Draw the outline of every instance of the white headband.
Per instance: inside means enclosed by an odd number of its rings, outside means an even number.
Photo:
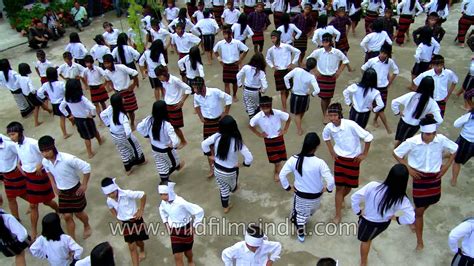
[[[263,241],[265,240],[265,236],[260,237],[262,238],[257,238],[250,235],[246,232],[245,237],[245,242],[250,246],[255,247],[259,247],[263,245]]]
[[[158,188],[158,193],[161,194],[168,194],[168,197],[169,201],[173,201],[175,199],[176,195],[174,191],[174,186],[177,184],[173,182],[168,182],[168,185],[159,185]]]
[[[108,185],[109,186],[102,187],[102,190],[105,195],[107,195],[114,192],[119,189],[118,185],[115,183],[115,179],[116,178],[112,179],[112,184]]]
[[[432,133],[436,131],[437,129],[437,125],[435,124],[428,124],[430,125],[426,125],[419,127],[421,128],[421,132],[426,133]]]

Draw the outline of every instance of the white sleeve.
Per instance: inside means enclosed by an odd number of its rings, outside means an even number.
[[[399,14],[401,14],[401,9],[402,7],[405,3],[405,1],[401,1],[401,2],[397,4],[396,8],[397,14],[401,15]]]
[[[94,105],[91,101],[84,96],[82,96],[82,100],[83,102],[89,110],[89,112],[92,116],[96,116],[97,115],[95,106]]]
[[[298,64],[299,57],[301,53],[302,52],[298,49],[292,46],[289,46],[289,48],[290,48],[292,52],[294,57],[292,61],[293,66],[294,65],[298,65],[297,62]]]
[[[164,210],[163,203],[164,202],[162,202],[159,207],[159,213],[163,223],[167,223],[168,221],[168,217],[169,217],[168,213]]]
[[[388,59],[390,60],[390,64],[392,69],[392,71],[394,75],[398,75],[399,73],[399,69],[397,65],[393,59]]]
[[[455,120],[454,125],[454,127],[459,128],[460,128],[465,124],[470,121],[471,113],[467,113],[463,115]]]
[[[424,73],[426,72],[424,72],[420,74],[414,79],[413,78],[413,82],[416,86],[420,86],[419,85],[421,81],[425,76]]]
[[[251,28],[247,25],[246,29],[247,33],[248,36],[246,37],[251,37],[255,34],[254,33]]]
[[[221,255],[221,258],[224,263],[224,266],[233,266],[233,260],[236,255],[237,252],[238,254],[239,248],[239,243],[237,243],[232,246],[225,249],[223,251]]]
[[[75,260],[79,260],[81,257],[83,250],[83,248],[78,244],[70,236],[66,235],[68,237],[66,238],[67,244],[69,251],[74,253],[73,257]]]
[[[383,32],[385,36],[385,40],[388,44],[392,45],[392,43],[393,43],[391,39],[386,31],[381,31]]]
[[[375,99],[376,105],[377,106],[373,108],[374,113],[375,112],[378,112],[384,108],[385,106],[380,93],[377,89]]]
[[[268,249],[268,253],[270,253],[269,260],[273,262],[274,262],[279,259],[280,259],[281,247],[282,249],[281,243],[274,241],[265,241],[266,248]]]
[[[201,147],[203,152],[206,154],[211,152],[211,145],[215,144],[217,137],[221,136],[220,135],[219,133],[215,133],[201,142]]]
[[[352,209],[354,214],[358,215],[361,211],[360,205],[361,203],[364,199],[368,189],[373,186],[372,185],[371,182],[355,192],[355,193],[352,194],[351,199],[351,203]]]
[[[43,243],[45,240],[43,236],[39,236],[30,247],[30,251],[33,256],[42,259],[47,259],[47,255],[44,250]]]
[[[28,237],[28,233],[25,227],[13,216],[5,213],[6,214],[1,215],[4,221],[5,226],[9,229],[12,234],[15,235],[17,240],[22,242],[26,240]]]
[[[174,129],[169,123],[165,123],[166,130],[168,135],[169,136],[172,143],[172,147],[175,148],[179,145],[180,141]]]
[[[463,237],[468,236],[468,235],[473,233],[472,223],[468,221],[465,221],[457,226],[449,232],[448,243],[450,248],[453,253],[457,253],[459,248],[458,243]]]
[[[67,104],[65,100],[64,100],[60,103],[59,108],[59,109],[64,115],[64,116],[68,117],[70,115],[66,108],[67,106]]]
[[[314,78],[314,74],[312,77],[311,85],[313,88],[313,93],[311,94],[313,97],[317,96],[320,92],[320,88],[315,77]]]
[[[411,151],[412,147],[412,143],[406,140],[400,144],[393,152],[397,157],[402,158]]]
[[[415,52],[415,56],[414,54],[415,60],[416,63],[420,63],[420,57],[422,52],[422,48],[420,47],[424,44],[419,44],[416,49]]]
[[[129,120],[125,115],[124,118],[121,122],[124,129],[125,133],[128,139],[131,135],[132,133],[132,130],[130,125]]]
[[[87,162],[77,157],[73,156],[70,162],[72,166],[75,170],[84,174],[88,174],[91,173],[91,165]]]
[[[438,41],[437,41],[433,38],[432,37],[432,42],[431,42],[434,47],[433,52],[433,54],[439,54],[440,52],[441,47]]]
[[[138,61],[139,66],[140,66],[144,67],[145,65],[146,59],[146,55],[145,57],[146,52],[144,53],[143,53],[140,57]]]
[[[423,8],[419,2],[420,1],[416,1],[416,2],[415,6],[418,11],[416,12],[415,16],[416,16],[420,15],[423,11]]]
[[[412,98],[414,94],[412,93],[407,93],[403,95],[392,100],[391,103],[391,108],[394,114],[397,115],[400,113],[400,105],[403,105],[405,109],[406,107],[406,103]]]
[[[272,51],[273,51],[273,47],[271,47],[271,48],[267,50],[266,57],[265,59],[267,64],[270,68],[273,68],[274,66],[273,62],[272,62],[273,60],[273,56]]]
[[[334,190],[335,186],[335,180],[333,175],[331,171],[326,162],[322,160],[320,171],[321,176],[323,177],[326,183],[326,187],[328,192],[332,192]]]
[[[242,144],[242,150],[241,148],[240,152],[244,158],[244,160],[243,164],[246,166],[250,166],[253,160],[253,157],[250,151],[245,144]]]
[[[204,217],[204,212],[203,208],[196,204],[185,201],[183,202],[185,202],[184,206],[187,211],[192,215],[194,216],[193,227],[195,227],[201,223]]]
[[[356,91],[357,87],[357,85],[351,84],[353,85],[349,85],[343,92],[344,101],[346,105],[350,106],[352,102],[351,98],[352,94]]]
[[[266,77],[266,75],[264,71],[260,71],[260,78],[262,89],[262,93],[265,93],[268,87],[268,83]]]
[[[403,215],[399,216],[398,218],[398,222],[403,225],[412,224],[415,222],[415,213],[414,209],[412,205],[407,197],[404,197],[401,203],[401,206],[397,209],[403,212]]]
[[[371,142],[373,139],[373,135],[369,132],[361,127],[356,123],[352,121],[351,120],[352,124],[352,128],[354,131],[359,137],[359,138],[363,139],[364,142]]]
[[[332,139],[332,138],[329,127],[330,124],[327,124],[324,128],[322,133],[322,137],[324,141],[328,141]]]
[[[296,69],[296,68],[292,70],[284,76],[284,82],[287,89],[291,89],[290,78],[291,80],[294,76]]]
[[[151,116],[149,116],[145,118],[139,123],[138,122],[137,128],[137,132],[144,137],[147,138],[149,137],[149,121],[151,118]]]
[[[341,35],[341,34],[337,29],[332,26],[331,25],[334,34],[336,35],[335,40],[337,42],[339,42]]]
[[[290,185],[289,182],[287,178],[288,175],[293,172],[293,169],[295,169],[296,160],[294,158],[296,157],[292,157],[287,160],[284,165],[280,171],[279,176],[280,182],[283,189],[288,190],[290,189]]]
[[[362,40],[360,44],[360,45],[364,52],[368,52],[367,44],[370,38],[369,36],[372,36],[369,34],[365,36]]]
[[[178,64],[178,68],[182,71],[185,71],[185,61],[187,57],[182,57],[184,58],[179,59],[177,63]]]
[[[293,38],[298,39],[299,39],[302,34],[302,31],[297,27],[293,24],[290,24],[290,28],[291,26],[296,33],[295,37]]]
[[[135,61],[137,61],[139,59],[140,55],[140,54],[137,50],[132,47],[128,46],[129,49],[128,49],[131,53],[134,60]]]
[[[245,67],[242,67],[239,71],[236,76],[237,82],[237,86],[240,87],[243,85],[243,77],[245,74],[245,70],[247,66],[243,66]]]

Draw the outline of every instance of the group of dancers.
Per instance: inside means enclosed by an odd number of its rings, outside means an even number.
[[[417,250],[424,249],[423,220],[426,209],[439,201],[441,196],[441,179],[452,165],[451,185],[455,186],[462,165],[469,161],[474,152],[474,105],[471,100],[473,93],[474,59],[458,94],[464,94],[466,112],[453,123],[462,130],[456,142],[438,132],[444,117],[447,103],[459,81],[457,75],[446,67],[440,44],[444,34],[442,25],[449,13],[449,4],[443,0],[434,0],[423,7],[417,0],[403,0],[396,6],[399,22],[392,17],[392,3],[380,0],[352,1],[332,1],[333,19],[328,23],[328,6],[321,1],[292,1],[276,0],[270,3],[247,0],[239,11],[239,3],[217,1],[188,3],[188,8],[178,8],[169,0],[163,16],[145,10],[142,21],[146,50],[142,53],[136,51],[135,32],[121,32],[108,22],[103,23],[104,33],[94,36],[95,45],[88,51],[77,32],[73,32],[63,54],[64,63],[58,66],[48,60],[45,51],[38,49],[35,69],[43,85],[38,89],[33,85],[29,63],[19,63],[17,71],[13,70],[8,59],[0,59],[0,85],[10,90],[22,116],[26,118],[33,112],[35,128],[43,123],[39,119],[41,109],[58,117],[63,139],[72,137],[66,126],[75,127],[84,142],[89,160],[97,154],[91,146],[94,138],[101,146],[105,139],[99,132],[96,121],[107,128],[123,163],[125,175],[133,175],[133,169],[148,162],[135,132],[149,140],[156,169],[161,180],[156,190],[160,197],[159,214],[169,232],[176,265],[193,264],[194,229],[202,224],[205,213],[203,208],[176,195],[171,175],[186,165],[177,152],[186,148],[183,107],[188,98],[192,98],[195,114],[203,126],[201,148],[209,164],[208,178],[216,178],[224,215],[234,206],[230,198],[239,188],[239,167],[250,167],[254,160],[249,143],[244,142],[237,121],[230,115],[231,107],[239,101],[238,92],[240,87],[250,131],[263,139],[269,163],[273,165],[272,179],[284,189],[293,193],[294,202],[290,217],[297,230],[297,241],[305,242],[308,220],[320,207],[323,194],[335,192],[335,215],[332,222],[338,224],[342,221],[345,198],[359,186],[360,165],[368,156],[374,136],[366,129],[372,112],[374,126],[378,127],[379,117],[388,133],[392,132],[384,111],[388,104],[394,115],[400,116],[395,135],[394,157],[398,163],[392,166],[384,182],[372,181],[350,195],[353,212],[359,216],[360,265],[366,265],[372,240],[387,229],[392,220],[411,226],[416,233]],[[93,234],[86,208],[86,194],[90,183],[91,165],[78,157],[58,150],[55,139],[48,134],[36,140],[28,137],[22,123],[13,120],[6,127],[7,135],[0,135],[0,169],[11,215],[0,211],[0,250],[7,256],[15,256],[17,265],[25,265],[25,251],[28,247],[33,256],[48,260],[51,265],[114,265],[112,248],[106,241],[97,245],[88,257],[81,259],[83,248],[77,244],[75,229],[77,219],[83,224],[83,239]],[[147,198],[144,191],[122,189],[115,177],[104,177],[100,183],[109,211],[122,225],[133,266],[146,258],[145,241],[149,239],[143,217]],[[225,265],[270,265],[279,258],[282,248],[280,243],[268,240],[262,229],[253,224],[246,229],[245,240],[223,250],[222,259]],[[409,26],[422,11],[428,11],[426,25],[412,32],[416,46],[410,91],[388,102],[388,93],[400,71],[392,54],[393,41],[400,45],[410,40]],[[316,132],[305,133],[299,154],[287,156],[285,137],[293,120],[299,137],[304,135],[303,117],[309,109],[310,98],[320,97],[324,128],[321,135],[333,160],[333,170],[316,154],[322,141]],[[347,67],[349,72],[355,71],[348,57],[348,33],[354,32],[366,4],[365,35],[360,44],[365,57],[360,81],[349,85],[341,92],[349,110],[349,119],[344,118],[343,104],[333,101],[337,81]],[[471,217],[455,228],[449,236],[449,247],[456,254],[451,265],[474,265],[474,221]],[[138,106],[135,92],[140,84],[139,76],[148,77],[155,99],[150,114],[139,122],[135,116]],[[470,24],[474,23],[474,0],[464,0],[462,4],[463,15],[459,21],[458,43],[463,44]],[[204,65],[221,65],[224,90],[207,85]],[[31,226],[28,233],[20,221],[17,197],[28,201]],[[267,80],[268,67],[273,69],[276,90],[281,101],[281,110],[274,108],[274,100],[268,94],[273,91]],[[264,52],[265,33],[271,24],[268,14],[273,14],[275,30],[270,32],[271,47]],[[49,206],[53,211],[42,218],[42,233],[38,231],[39,203]],[[170,73],[168,66],[175,51],[179,73]],[[406,195],[409,176],[413,179],[413,204]],[[254,52],[247,64],[243,63],[249,51],[248,39],[252,40]],[[336,265],[336,260],[324,258],[317,265]],[[317,47],[306,58],[309,38]],[[474,36],[468,36],[467,45],[474,52]],[[61,227],[61,217],[66,223],[66,234]],[[207,64],[202,63],[201,53],[206,54]],[[287,179],[291,173],[294,177],[293,184]],[[221,31],[223,39],[214,42]]]

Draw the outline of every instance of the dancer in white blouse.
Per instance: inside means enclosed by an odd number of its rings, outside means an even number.
[[[27,249],[31,242],[31,240],[25,227],[12,215],[5,213],[3,209],[0,209],[0,231],[6,233],[4,236],[2,233],[1,242],[6,243],[3,255],[15,256],[15,266],[26,266],[25,253],[24,249]],[[5,251],[12,251],[6,254]]]
[[[458,145],[458,150],[454,162],[452,169],[452,176],[451,183],[454,187],[457,183],[457,178],[459,174],[461,168],[461,164],[463,165],[469,161],[473,157],[474,153],[474,105],[469,112],[456,119],[454,123],[454,127],[461,128],[460,134],[456,142]]]
[[[472,265],[474,262],[474,217],[468,218],[451,230],[450,235],[449,233],[448,243],[452,253],[456,253],[450,265],[455,266]],[[459,244],[460,239],[462,243],[460,248]]]

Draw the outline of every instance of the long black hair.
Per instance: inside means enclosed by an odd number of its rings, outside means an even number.
[[[216,156],[221,160],[226,160],[230,147],[232,139],[234,140],[234,151],[238,151],[242,149],[243,143],[242,137],[235,120],[232,116],[226,114],[219,122],[219,132],[221,135],[217,149]]]
[[[437,3],[438,7],[437,5],[437,9],[436,11],[438,12],[444,10],[445,8],[448,3],[448,1],[446,0],[438,0]]]
[[[364,90],[363,94],[364,98],[366,96],[368,92],[377,87],[377,72],[371,67],[367,69],[364,72],[360,82],[357,84],[358,86],[363,88]]]
[[[431,46],[431,40],[433,36],[433,30],[428,26],[424,26],[421,31],[419,37],[419,41],[422,43],[427,46]]]
[[[240,34],[242,35],[244,32],[248,24],[247,17],[248,16],[244,13],[241,13],[239,17],[237,23],[240,24],[241,28],[240,26]]]
[[[281,25],[285,26],[284,27],[284,31],[285,33],[288,32],[289,28],[290,20],[290,15],[288,13],[284,13],[281,19]]]
[[[112,246],[107,242],[102,242],[94,247],[91,252],[90,254],[90,258],[91,266],[115,266],[113,250]]]
[[[5,79],[8,83],[9,79],[9,72],[11,69],[10,63],[9,63],[8,59],[4,58],[5,59],[0,59],[0,71],[3,72]]]
[[[318,18],[317,24],[317,28],[326,28],[328,23],[328,17],[325,15],[320,15]]]
[[[159,62],[160,55],[163,54],[164,56],[164,47],[163,42],[159,39],[155,39],[157,40],[153,41],[150,47],[150,58],[151,58],[153,62]]]
[[[113,120],[114,124],[119,125],[121,125],[119,117],[121,112],[122,113],[126,115],[127,115],[123,103],[123,98],[120,93],[116,92],[118,93],[113,94],[110,99],[110,103],[112,107],[113,115]]]
[[[383,192],[383,196],[378,206],[378,211],[380,215],[384,215],[384,213],[397,203],[401,203],[406,196],[406,192],[409,176],[408,169],[405,165],[401,164],[395,164],[390,170],[384,182],[378,187],[378,191],[376,193],[382,192],[382,189],[387,189]]]
[[[46,71],[46,77],[49,83],[51,83],[57,81],[58,81],[58,74],[56,68],[52,67],[48,67]]]
[[[81,43],[79,35],[77,32],[72,32],[71,34],[70,32],[69,39],[69,43]]]
[[[75,79],[70,79],[66,82],[65,91],[65,101],[69,103],[77,103],[81,101],[83,94],[81,83],[79,80]]]
[[[416,3],[416,0],[410,0],[410,4],[409,9],[411,12],[414,8]]]
[[[372,28],[373,32],[380,33],[384,30],[383,21],[384,20],[376,19],[372,24]]]
[[[198,64],[198,63],[202,65],[202,61],[200,53],[199,46],[195,45],[197,46],[192,47],[189,52],[189,59],[191,63],[191,67],[193,70],[197,70]]]
[[[104,35],[99,34],[95,36],[93,40],[99,45],[105,45],[105,40],[103,36]]]
[[[164,121],[168,121],[168,112],[166,107],[166,103],[162,100],[161,100],[154,102],[152,109],[152,129],[153,139],[157,141],[160,141],[160,132]]]
[[[183,23],[181,24],[186,25],[187,11],[187,9],[185,8],[180,8],[178,14],[178,22]],[[184,30],[184,27],[183,28]]]
[[[418,87],[416,92],[420,94],[421,94],[421,96],[413,114],[412,113],[412,118],[419,119],[428,103],[429,99],[433,97],[435,83],[434,85],[434,79],[430,76],[425,76],[421,81]]]
[[[127,46],[128,44],[128,38],[127,34],[122,32],[122,33],[119,34],[117,38],[117,45],[118,53],[120,61],[121,64],[125,64],[127,63],[126,60],[124,48],[123,46]]]
[[[31,69],[29,65],[30,64],[24,63],[20,63],[18,67],[18,73],[22,76],[27,76],[32,73]]]
[[[311,133],[307,133],[304,139],[302,147],[300,153],[297,155],[298,157],[296,164],[296,169],[301,176],[303,175],[303,168],[302,170],[303,165],[304,157],[308,157],[313,156],[315,151],[320,144],[320,139],[316,132],[309,132]]]
[[[45,240],[59,241],[61,236],[64,232],[61,227],[61,224],[59,215],[53,212],[49,213],[43,217],[42,222],[42,235],[47,239]]]
[[[262,53],[255,53],[251,58],[248,64],[248,65],[252,66],[256,68],[255,74],[254,74],[255,76],[259,75],[260,70],[265,72],[266,65],[266,61]]]

